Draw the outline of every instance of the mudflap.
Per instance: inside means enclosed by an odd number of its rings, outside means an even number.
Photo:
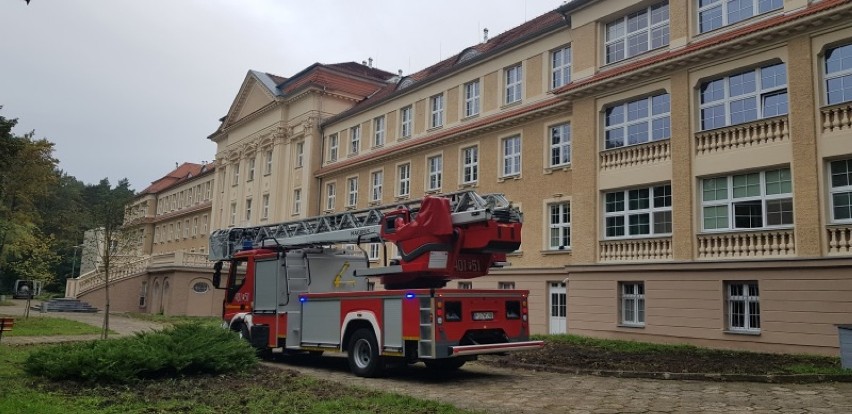
[[[269,335],[270,330],[268,325],[255,325],[251,327],[250,338],[250,344],[255,348],[262,350],[268,349]]]

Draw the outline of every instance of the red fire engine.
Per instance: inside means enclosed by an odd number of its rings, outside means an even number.
[[[542,347],[542,341],[529,341],[528,291],[444,289],[449,280],[475,278],[487,274],[490,268],[505,265],[505,255],[520,248],[522,216],[502,194],[479,195],[471,190],[390,206],[340,213],[273,225],[217,230],[210,237],[210,259],[215,261],[214,285],[219,288],[224,277],[223,325],[237,332],[262,352],[301,352],[346,351],[351,371],[360,377],[379,376],[387,364],[424,362],[431,369],[454,370],[481,354],[526,350]],[[380,266],[372,266],[366,252],[357,249],[362,243],[394,243],[399,257],[386,261]],[[384,290],[369,290],[368,277],[380,280]]]

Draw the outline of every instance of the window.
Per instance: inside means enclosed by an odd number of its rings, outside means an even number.
[[[261,218],[265,220],[266,219],[268,219],[269,215],[269,194],[264,194],[262,197],[262,214]]]
[[[251,181],[254,180],[255,170],[255,165],[256,159],[253,155],[248,161],[248,174],[247,181]]]
[[[427,159],[428,169],[428,190],[433,191],[440,190],[442,186],[442,155],[436,155]]]
[[[329,136],[328,162],[333,162],[337,160],[338,156],[338,149],[339,145],[338,134],[333,134]]]
[[[569,165],[571,161],[571,135],[570,124],[562,124],[550,127],[550,158],[549,163],[550,167],[557,167]]]
[[[189,219],[186,219],[184,222],[183,238],[188,238],[190,233],[190,223]]]
[[[703,33],[717,29],[749,18],[758,15],[783,8],[783,0],[698,0],[699,32]]]
[[[382,200],[383,175],[383,171],[375,171],[371,173],[371,201],[375,202]]]
[[[505,103],[509,104],[520,101],[522,98],[522,65],[518,63],[518,65],[510,67],[505,70]]]
[[[297,143],[296,144],[296,151],[295,158],[296,156],[295,165],[297,167],[302,167],[303,165],[304,143],[305,142],[299,142]]]
[[[561,202],[548,205],[549,213],[549,250],[561,250],[570,249],[571,245],[570,206],[569,202]]]
[[[265,164],[264,175],[268,175],[271,174],[272,169],[273,155],[273,151],[268,149],[265,153]]]
[[[194,292],[199,294],[203,294],[208,292],[210,288],[209,284],[205,282],[199,281],[194,284],[192,288]]]
[[[480,110],[480,84],[479,80],[475,80],[464,85],[465,100],[464,111],[464,117],[470,117],[479,114]]]
[[[369,245],[368,256],[368,260],[374,262],[379,260],[380,256],[381,244],[379,243],[370,243]]]
[[[212,196],[212,182],[207,181],[209,182],[205,183],[205,200],[210,200]]]
[[[443,94],[439,95],[436,95],[430,98],[431,117],[430,122],[430,127],[433,128],[439,127],[443,125],[443,113],[444,107]]]
[[[302,190],[300,189],[295,189],[293,193],[293,213],[291,214],[300,214],[301,212],[301,200]]]
[[[348,191],[347,200],[347,207],[353,207],[357,205],[358,191],[358,177],[352,177],[347,179],[347,187]]]
[[[478,179],[478,147],[474,146],[475,147],[469,147],[462,150],[462,184],[466,184],[475,183]]]
[[[179,240],[181,237],[182,222],[181,221],[177,221],[175,229],[176,229],[175,234],[175,240]]]
[[[231,205],[230,224],[231,226],[235,225],[236,221],[237,208],[236,203],[237,202],[232,202]]]
[[[606,64],[617,62],[646,52],[669,45],[669,13],[668,2],[666,1],[627,15],[606,25],[605,42],[605,60]]]
[[[360,145],[361,133],[360,126],[355,126],[350,129],[350,147],[349,154],[357,154],[360,149]]]
[[[619,282],[620,290],[621,324],[629,326],[645,326],[645,307],[644,282]]]
[[[781,63],[751,70],[702,83],[700,91],[700,98],[701,130],[707,130],[754,121],[760,119],[787,114],[788,105],[786,83],[787,74],[785,64]]]
[[[240,169],[240,163],[238,162],[234,164],[233,173],[233,180],[232,185],[238,185],[239,183]],[[175,208],[174,197],[173,195],[173,204],[172,208],[174,209]]]
[[[335,183],[330,183],[326,185],[326,210],[333,210],[335,206],[336,194],[336,187]]]
[[[374,127],[374,134],[373,147],[380,147],[384,145],[385,141],[385,123],[385,116],[381,116],[374,119],[373,123]]]
[[[551,90],[568,84],[571,80],[571,68],[572,62],[571,47],[569,46],[551,52]]]
[[[195,237],[198,233],[198,217],[194,217],[193,219],[192,236]]]
[[[398,180],[398,192],[397,196],[401,197],[405,197],[410,195],[410,189],[411,167],[410,163],[406,163],[398,166],[397,170]]]
[[[672,234],[672,198],[670,184],[652,187],[631,189],[622,191],[611,192],[605,193],[605,233],[607,238],[655,236]]]
[[[192,190],[189,190],[187,193],[187,205],[192,205],[193,198],[193,194]]]
[[[202,218],[202,226],[203,224],[202,230],[202,234],[206,234],[208,230],[209,222],[208,217],[207,215],[203,215]]]
[[[827,102],[828,105],[833,105],[845,102],[852,101],[852,44],[845,45],[827,50],[825,56],[825,71]]]
[[[468,290],[472,289],[472,282],[458,282],[458,289],[461,289]]]
[[[668,93],[639,99],[608,107],[605,111],[605,148],[609,149],[641,144],[653,141],[669,139],[671,135],[670,110],[670,97]]]
[[[759,229],[777,227],[787,227],[793,225],[793,209],[790,168],[784,168],[773,170],[748,173],[723,177],[702,179],[702,214],[703,230]]]
[[[401,118],[401,137],[406,138],[410,137],[412,134],[412,115],[413,111],[412,106],[407,106],[403,108],[402,107],[400,116]]]
[[[498,289],[511,290],[515,289],[515,282],[498,282]]]
[[[760,312],[758,282],[726,282],[726,288],[727,310],[728,330],[733,331],[760,333]]]
[[[852,159],[832,161],[830,167],[830,184],[832,215],[832,222],[852,222]]]
[[[514,136],[502,140],[503,157],[502,164],[503,164],[502,173],[503,177],[516,176],[520,175],[521,171],[521,140],[520,136]]]
[[[250,222],[251,218],[252,206],[252,200],[253,199],[250,198],[246,199],[245,210],[245,218],[246,222]]]
[[[170,223],[169,225],[169,229],[167,239],[167,241],[171,241],[174,237],[174,223]]]

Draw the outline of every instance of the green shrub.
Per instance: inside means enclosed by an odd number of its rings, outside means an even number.
[[[159,331],[139,333],[134,336],[112,340],[60,345],[39,350],[30,355],[24,366],[28,373],[56,380],[71,380],[83,382],[126,383],[148,378],[159,378],[203,374],[215,374],[244,370],[255,366],[257,362],[254,349],[231,332],[220,328],[196,324],[181,324]]]

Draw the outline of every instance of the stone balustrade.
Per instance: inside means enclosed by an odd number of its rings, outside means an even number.
[[[213,263],[208,260],[208,256],[204,253],[172,252],[151,256],[147,256],[125,260],[111,268],[110,282],[113,283],[139,275],[149,269],[168,267],[212,268]],[[82,294],[101,288],[105,282],[105,276],[102,269],[97,269],[68,280],[66,284],[66,297],[77,297]]]
[[[753,146],[780,142],[789,141],[789,128],[787,116],[783,116],[759,120],[749,123],[697,133],[695,137],[696,141],[696,155],[701,156]]]
[[[638,239],[608,240],[600,242],[600,246],[599,262],[655,261],[672,260],[672,253],[671,238],[651,238],[649,239]]]
[[[832,256],[837,255],[852,255],[852,225],[846,225],[842,226],[831,226],[827,228],[828,255]]]
[[[704,234],[698,236],[698,259],[731,259],[777,257],[791,257],[796,255],[794,233],[792,229],[788,230],[762,231],[756,232],[740,232],[716,234]]]
[[[843,103],[843,104],[826,107],[821,109],[822,127],[823,133],[840,131],[852,129],[852,103]]]
[[[670,140],[657,141],[639,145],[634,145],[622,148],[603,151],[600,155],[601,170],[605,170],[650,164],[671,159]]]

